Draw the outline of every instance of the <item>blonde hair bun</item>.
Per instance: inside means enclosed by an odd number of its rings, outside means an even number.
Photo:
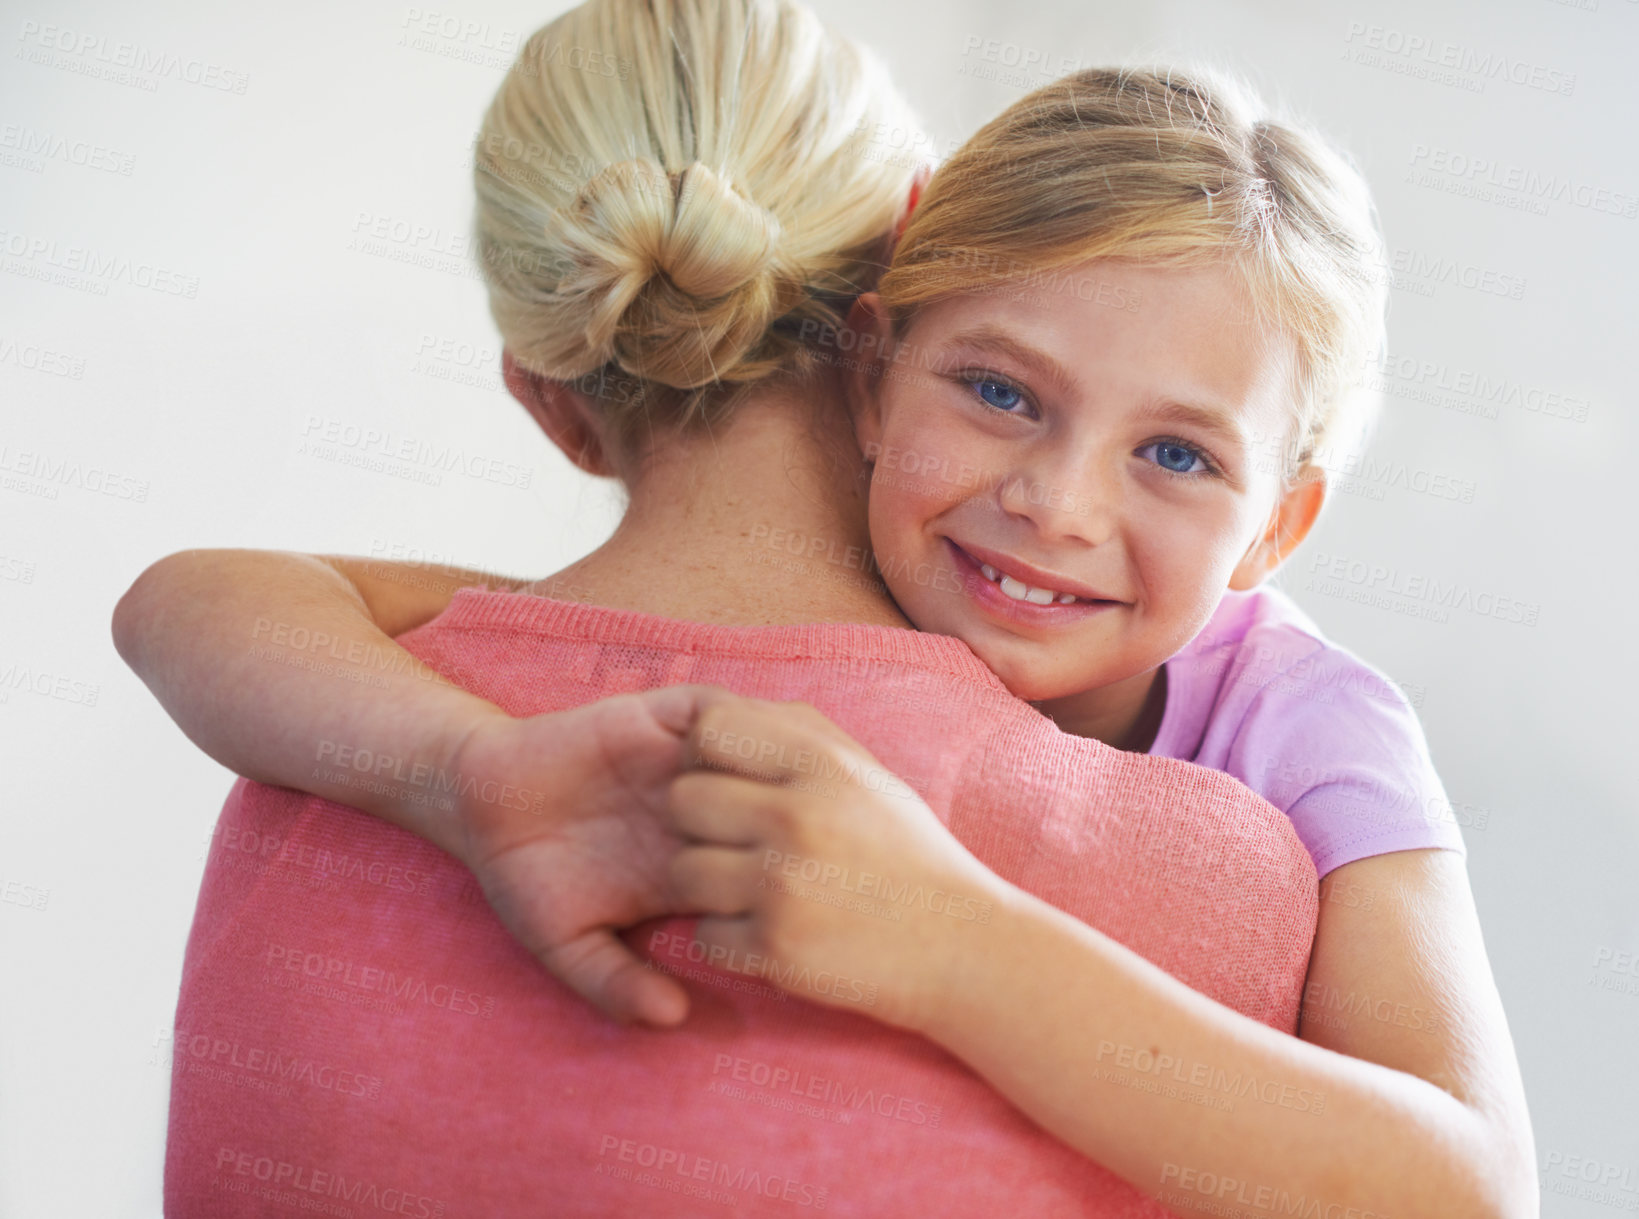
[[[615,361],[628,374],[663,385],[687,390],[719,380],[733,380],[739,365],[776,317],[782,300],[802,291],[791,275],[782,276],[776,255],[781,234],[780,221],[700,161],[672,174],[650,159],[634,159],[608,165],[586,181],[576,198],[548,218],[546,240],[565,260],[554,304],[583,312],[586,326],[539,353],[557,367],[585,372]]]
[[[814,369],[822,336],[841,323],[850,299],[876,286],[920,162],[892,154],[899,141],[924,146],[916,120],[877,57],[827,30],[814,13],[796,0],[586,0],[533,33],[491,102],[474,148],[475,250],[505,348],[520,365],[551,379],[578,382],[596,373],[596,408],[620,445],[648,446],[664,431],[726,421],[754,383],[773,377],[804,378]]]

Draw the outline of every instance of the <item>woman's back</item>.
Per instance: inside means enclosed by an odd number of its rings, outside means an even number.
[[[660,1032],[614,1026],[553,980],[506,934],[455,859],[382,821],[279,788],[241,781],[230,797],[207,866],[178,1007],[165,1211],[175,1216],[263,1213],[270,1193],[291,1206],[324,1204],[413,1215],[719,1214],[726,1204],[755,1213],[940,1213],[1165,1214],[1165,1210],[1040,1130],[959,1062],[929,1042],[870,1019],[871,979],[838,979],[859,996],[860,1014],[813,1005],[691,957],[689,920],[658,920],[626,935],[641,956],[687,980],[695,1005],[684,1028]],[[520,595],[465,591],[443,616],[401,639],[410,652],[516,715],[544,712],[635,689],[686,681],[716,683],[753,696],[810,700],[913,786],[985,865],[1109,934],[1197,989],[1272,1027],[1293,1031],[1317,911],[1314,868],[1286,818],[1225,776],[1068,737],[1007,693],[962,645],[950,638],[860,625],[726,629]],[[1130,1047],[1112,1047],[1110,1067],[1199,1103],[1229,1107],[1243,1083],[1133,1070]]]

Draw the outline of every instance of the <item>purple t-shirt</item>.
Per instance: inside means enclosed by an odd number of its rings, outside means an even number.
[[[1194,762],[1233,775],[1288,815],[1321,876],[1343,864],[1374,855],[1421,847],[1467,851],[1455,814],[1433,765],[1419,721],[1404,695],[1393,683],[1350,652],[1326,640],[1312,620],[1282,591],[1263,587],[1249,592],[1228,592],[1201,633],[1165,666],[1167,686],[1164,718],[1149,753]]]

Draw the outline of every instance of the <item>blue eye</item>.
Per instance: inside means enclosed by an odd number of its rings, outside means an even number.
[[[1161,441],[1144,447],[1139,453],[1153,453],[1153,460],[1160,467],[1176,474],[1198,474],[1208,472],[1209,468],[1203,459],[1200,451],[1189,445],[1171,441]]]
[[[1023,396],[1021,392],[1010,385],[993,379],[980,379],[969,382],[976,388],[979,398],[993,408],[1011,413],[1023,402]]]

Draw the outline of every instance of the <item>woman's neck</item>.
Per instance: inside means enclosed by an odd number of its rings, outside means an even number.
[[[829,401],[817,403],[792,388],[756,390],[739,404],[728,425],[713,433],[670,440],[630,485],[630,505],[610,540],[541,585],[564,580],[587,590],[585,599],[595,604],[718,625],[780,625],[820,622],[850,622],[905,627],[910,625],[871,571],[864,478],[852,427],[841,408],[839,387],[821,380]]]

